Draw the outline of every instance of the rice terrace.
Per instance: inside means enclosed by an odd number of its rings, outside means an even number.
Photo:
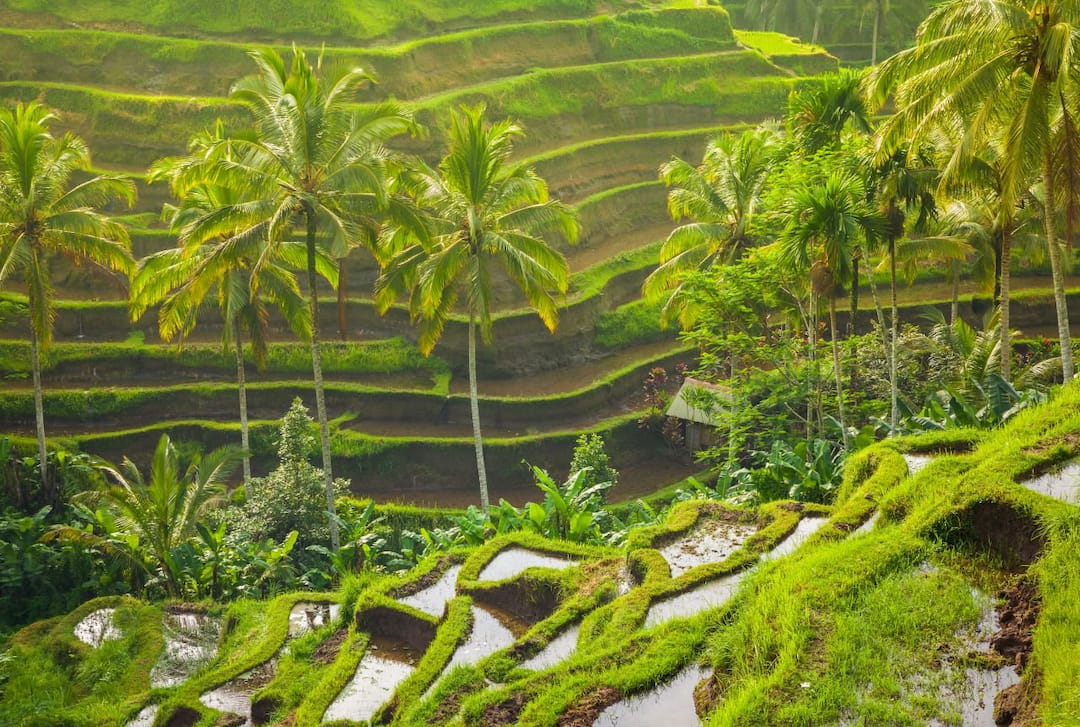
[[[1080,2],[1070,0],[161,0],[0,0],[0,727],[382,726],[1080,727],[1080,389],[1073,360],[1080,349],[1080,174]]]

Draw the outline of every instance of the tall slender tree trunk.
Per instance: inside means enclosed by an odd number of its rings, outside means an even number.
[[[949,321],[950,327],[955,327],[959,314],[959,303],[960,273],[959,262],[955,261],[951,261],[952,290]]]
[[[842,432],[844,447],[846,451],[851,449],[850,437],[846,425],[843,397],[844,393],[840,364],[839,347],[837,339],[837,332],[835,297],[831,297],[830,302],[830,319],[831,339],[834,374],[837,392],[838,419]]]
[[[336,519],[336,511],[331,464],[331,456],[321,359],[319,312],[315,259],[316,222],[314,209],[305,206],[307,259],[307,268],[311,315],[311,351],[317,415],[319,425],[322,454],[323,472],[332,549],[336,552],[340,549],[340,540]]]
[[[850,294],[850,316],[847,327],[847,337],[851,338],[855,336],[857,331],[857,321],[859,301],[860,269],[860,261],[859,256],[855,255],[851,259],[852,267],[852,280]]]
[[[872,38],[872,48],[871,65],[876,65],[877,61],[880,24],[882,12],[881,1],[875,2]]]
[[[347,314],[347,287],[345,258],[339,258],[338,263],[337,315],[337,319],[339,338],[343,341],[347,340],[348,331]]]
[[[1010,296],[1011,240],[1011,217],[1007,216],[1002,222],[999,281],[999,317],[1000,329],[999,352],[1001,377],[1007,381],[1011,380]]]
[[[471,414],[481,500],[481,506],[485,510],[490,506],[489,497],[479,413],[476,365],[476,335],[475,314],[470,310],[468,329],[468,370]]]
[[[251,471],[249,433],[246,388],[246,379],[240,323],[238,317],[233,323],[233,333],[235,345],[240,418],[241,440],[241,446],[244,451],[242,463],[245,495],[248,500],[252,498],[251,485]]]
[[[898,339],[898,307],[896,261],[895,236],[891,233],[888,240],[890,264],[890,338],[889,351],[888,355],[890,371],[889,375],[890,383],[890,435],[894,434],[898,425],[898,392],[897,369]]]
[[[1043,178],[1046,199],[1044,205],[1044,220],[1047,243],[1051,265],[1055,303],[1056,303],[1058,332],[1061,351],[1063,378],[1067,384],[1074,376],[1070,326],[1061,257],[1061,251],[1055,234],[1054,213],[1054,193],[1051,169],[1052,161],[1048,151],[1044,157]]]
[[[815,10],[815,18],[812,33],[811,43],[817,45],[824,5],[824,0],[818,0]]]
[[[43,405],[43,391],[41,379],[40,344],[37,332],[34,323],[34,316],[30,314],[31,361],[36,430],[39,459],[39,467],[41,478],[41,485],[43,492],[47,487],[47,457]]]
[[[808,341],[808,372],[809,384],[807,394],[806,417],[806,438],[808,443],[813,439],[814,431],[814,421],[817,386],[816,333],[817,324],[816,302],[812,283],[809,299]]]

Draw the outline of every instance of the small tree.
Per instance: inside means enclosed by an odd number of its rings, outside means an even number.
[[[298,546],[302,549],[310,545],[327,545],[331,543],[329,518],[325,502],[323,471],[311,464],[307,457],[316,450],[316,439],[313,421],[302,401],[297,396],[282,420],[278,445],[279,464],[267,477],[252,479],[251,496],[235,519],[236,535],[244,539],[259,540],[270,538],[277,542],[285,538],[293,530],[300,532]],[[335,493],[342,494],[347,488],[347,481],[339,479],[334,482]]]
[[[580,435],[577,440],[570,464],[570,475],[589,468],[585,476],[586,480],[586,487],[608,482],[612,488],[618,484],[619,472],[611,465],[609,456],[605,449],[605,441],[600,434],[593,433]]]

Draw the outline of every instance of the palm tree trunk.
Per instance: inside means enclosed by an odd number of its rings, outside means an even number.
[[[345,258],[339,258],[338,263],[337,315],[338,331],[340,340],[344,341],[347,340],[348,327],[347,320],[347,294],[346,273]]]
[[[872,37],[872,48],[871,65],[876,65],[877,61],[878,47],[878,43],[882,10],[880,1],[875,3]]]
[[[811,44],[817,45],[821,21],[824,6],[822,0],[819,1],[815,10],[815,18],[812,33]]]
[[[236,355],[241,437],[241,446],[244,452],[242,463],[245,495],[248,500],[252,498],[251,485],[251,471],[248,416],[246,390],[246,379],[240,323],[238,317],[234,322],[234,335]]]
[[[950,310],[950,316],[949,321],[950,327],[955,327],[956,321],[959,316],[959,301],[960,275],[959,262],[954,260],[951,264],[952,284],[953,282]]]
[[[809,384],[807,394],[806,417],[806,437],[808,442],[813,439],[814,431],[814,418],[817,384],[816,337],[817,319],[815,298],[812,284],[809,298],[808,343],[808,372]]]
[[[468,334],[468,370],[471,414],[482,508],[486,511],[489,506],[489,497],[479,413],[476,365],[476,334],[475,315],[470,311]]]
[[[847,327],[847,336],[849,339],[855,336],[857,329],[857,320],[859,300],[860,268],[860,262],[858,256],[852,256],[852,279],[850,295],[850,316]]]
[[[42,491],[47,489],[47,459],[43,405],[43,392],[41,378],[40,347],[38,335],[34,323],[35,317],[31,314],[30,319],[31,355],[31,361],[36,430]]]
[[[328,425],[321,361],[319,313],[318,296],[316,285],[315,251],[316,229],[315,211],[307,206],[305,213],[307,228],[307,268],[311,315],[311,351],[317,415],[319,424],[322,455],[324,483],[332,550],[336,552],[340,547],[340,543],[336,516]]]
[[[830,301],[830,317],[831,339],[834,372],[837,394],[838,420],[842,431],[844,448],[850,450],[850,438],[846,426],[843,398],[844,391],[842,381],[837,334],[835,296]]]
[[[891,434],[895,432],[898,425],[898,392],[897,369],[898,339],[898,307],[895,237],[890,233],[889,239],[891,315],[890,326],[890,344],[888,357],[890,369],[890,426]]]
[[[1046,199],[1044,205],[1044,219],[1047,245],[1051,264],[1054,293],[1057,312],[1058,333],[1061,352],[1063,379],[1066,383],[1070,382],[1074,374],[1068,306],[1065,290],[1060,248],[1055,234],[1053,201],[1054,193],[1051,170],[1052,161],[1048,151],[1044,158],[1043,179]]]
[[[1000,298],[999,309],[1000,336],[999,349],[1000,369],[1002,378],[1010,382],[1011,350],[1010,315],[1010,278],[1011,256],[1011,218],[1007,217],[1002,224],[999,281],[999,294]]]

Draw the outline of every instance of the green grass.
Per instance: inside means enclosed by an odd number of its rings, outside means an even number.
[[[813,55],[826,53],[824,47],[803,42],[797,38],[776,32],[737,30],[734,31],[735,37],[740,43],[752,49],[757,50],[768,56]]]

